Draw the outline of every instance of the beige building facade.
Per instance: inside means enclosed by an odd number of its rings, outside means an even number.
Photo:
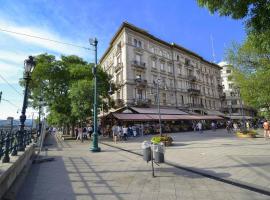
[[[166,107],[172,107],[192,111],[199,113],[217,111],[221,110],[221,102],[220,98],[222,94],[221,78],[220,73],[221,67],[205,60],[200,56],[176,44],[164,41],[152,35],[144,30],[125,22],[121,26],[112,39],[109,47],[101,58],[100,63],[103,69],[112,76],[112,81],[117,84],[119,89],[112,96],[119,106],[155,107],[158,101],[157,92],[157,86],[159,90],[160,105]]]

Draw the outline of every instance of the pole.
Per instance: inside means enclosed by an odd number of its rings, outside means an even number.
[[[30,77],[28,72],[26,72],[26,74],[25,78],[26,82],[24,96],[22,109],[20,119],[20,128],[19,130],[20,134],[19,136],[20,138],[18,147],[18,151],[23,151],[25,150],[24,141],[24,128],[25,124],[24,123],[26,119],[25,113],[26,113],[27,102],[28,92],[28,88]]]
[[[239,91],[239,95],[240,99],[239,98],[240,103],[242,118],[242,119],[244,131],[246,130],[246,125],[244,113],[243,107],[243,103],[241,97],[240,89],[237,91]]]
[[[160,102],[159,87],[159,79],[157,82],[157,93],[158,107],[159,121],[159,128],[160,138],[162,135],[161,119],[160,108]]]
[[[96,38],[95,38],[92,45],[94,46],[95,56],[95,64],[93,69],[94,81],[94,110],[93,108],[94,114],[94,124],[93,141],[93,145],[91,149],[92,152],[100,152],[101,149],[98,146],[98,141],[97,124],[97,46],[98,42]]]

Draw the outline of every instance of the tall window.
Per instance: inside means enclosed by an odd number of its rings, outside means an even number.
[[[156,60],[153,59],[152,62],[152,68],[156,68]]]
[[[140,47],[141,49],[142,45],[141,41],[138,41],[138,47]]]
[[[186,58],[185,59],[185,65],[189,66],[190,64],[190,60]]]
[[[143,92],[142,89],[137,89],[137,99],[142,99],[143,98],[143,94],[142,96]]]
[[[169,79],[169,83],[171,88],[173,88],[173,79]]]
[[[136,43],[138,43],[136,38],[135,40],[134,38],[134,45],[137,46],[138,44]]]
[[[182,68],[180,64],[178,67],[178,73],[181,74],[182,72],[181,71],[182,69],[180,68]]]
[[[121,56],[120,54],[117,58],[117,64],[119,64],[123,61],[121,61]]]
[[[176,59],[177,59],[178,62],[179,60],[179,56],[178,54]]]
[[[168,72],[171,73],[172,73],[172,65],[170,63],[168,66]]]
[[[141,61],[141,55],[137,54],[136,54],[135,59],[139,64]]]
[[[165,71],[165,67],[163,62],[161,62],[160,65],[160,70]]]
[[[166,105],[166,93],[164,93],[162,94],[163,100],[163,105]]]

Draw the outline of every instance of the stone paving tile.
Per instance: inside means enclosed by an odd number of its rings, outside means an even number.
[[[228,199],[232,200],[237,199],[269,199],[268,196],[261,195],[257,193],[249,191],[213,180],[163,164],[156,168],[156,177],[152,179],[151,172],[151,167],[150,163],[146,164],[141,157],[122,151],[117,151],[113,148],[101,144],[102,152],[98,153],[92,153],[87,150],[89,145],[86,142],[82,144],[75,141],[61,141],[61,151],[59,151],[56,143],[48,153],[49,156],[55,156],[55,161],[32,166],[31,170],[18,194],[17,199],[38,200],[63,200],[85,200],[99,200],[104,199],[133,200],[159,200],[177,199],[190,200],[201,200],[205,199],[210,200]]]

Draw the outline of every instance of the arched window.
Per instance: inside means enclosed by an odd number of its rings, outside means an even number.
[[[137,41],[138,40],[134,39],[134,45],[137,46]]]
[[[140,47],[141,49],[142,45],[141,41],[138,41],[138,47]]]

